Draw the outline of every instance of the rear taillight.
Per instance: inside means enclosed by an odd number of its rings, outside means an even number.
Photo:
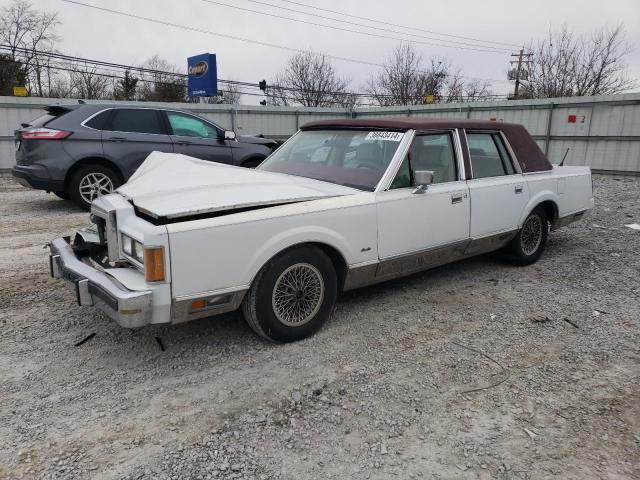
[[[21,133],[21,140],[60,140],[68,137],[72,132],[60,130],[51,129],[47,128],[34,128],[36,129],[23,130]]]

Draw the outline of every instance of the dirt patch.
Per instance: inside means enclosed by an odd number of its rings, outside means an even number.
[[[238,313],[169,327],[123,330],[92,308],[78,307],[71,292],[60,282],[49,279],[45,242],[87,224],[87,214],[51,195],[22,188],[7,178],[0,178],[0,478],[266,478],[291,479],[486,478],[525,479],[640,478],[640,233],[622,225],[640,222],[639,179],[595,177],[596,209],[588,219],[552,234],[546,252],[537,264],[524,268],[511,267],[492,254],[343,295],[329,323],[315,337],[290,345],[271,345],[254,336]],[[497,386],[470,393],[462,392],[498,383],[509,377]],[[73,346],[94,332],[94,336],[78,347]]]

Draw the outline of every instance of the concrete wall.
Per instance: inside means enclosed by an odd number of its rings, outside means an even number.
[[[530,100],[429,105],[410,107],[359,108],[352,111],[339,108],[308,108],[216,105],[171,103],[144,103],[145,107],[153,105],[190,110],[240,134],[263,134],[270,137],[285,138],[294,133],[299,126],[309,121],[338,118],[425,117],[470,118],[521,123],[527,128],[553,163],[558,163],[569,147],[566,165],[588,165],[597,170],[615,173],[640,173],[640,93],[609,96]],[[15,163],[13,133],[23,122],[27,122],[43,114],[42,107],[50,104],[76,103],[75,100],[59,99],[0,97],[0,170],[7,170]],[[109,102],[124,104],[128,102]]]

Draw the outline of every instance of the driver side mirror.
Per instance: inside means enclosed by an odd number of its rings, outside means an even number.
[[[236,135],[235,132],[231,131],[224,131],[224,139],[227,140],[234,140],[236,139]]]
[[[422,194],[426,192],[428,188],[428,186],[432,184],[434,179],[434,172],[426,170],[418,170],[414,172],[414,184],[415,188],[412,193],[415,194]]]

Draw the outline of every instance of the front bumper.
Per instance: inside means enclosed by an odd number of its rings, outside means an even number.
[[[35,165],[30,166],[16,165],[11,170],[12,176],[22,185],[29,188],[44,190],[51,192],[60,192],[64,191],[64,180],[56,180],[43,176],[48,174],[43,167]]]
[[[152,291],[133,291],[126,288],[112,277],[84,262],[79,255],[70,244],[68,238],[57,238],[50,243],[50,272],[52,277],[63,279],[75,289],[78,304],[85,306],[96,306],[112,319],[124,328],[136,328],[150,324],[152,316]]]

